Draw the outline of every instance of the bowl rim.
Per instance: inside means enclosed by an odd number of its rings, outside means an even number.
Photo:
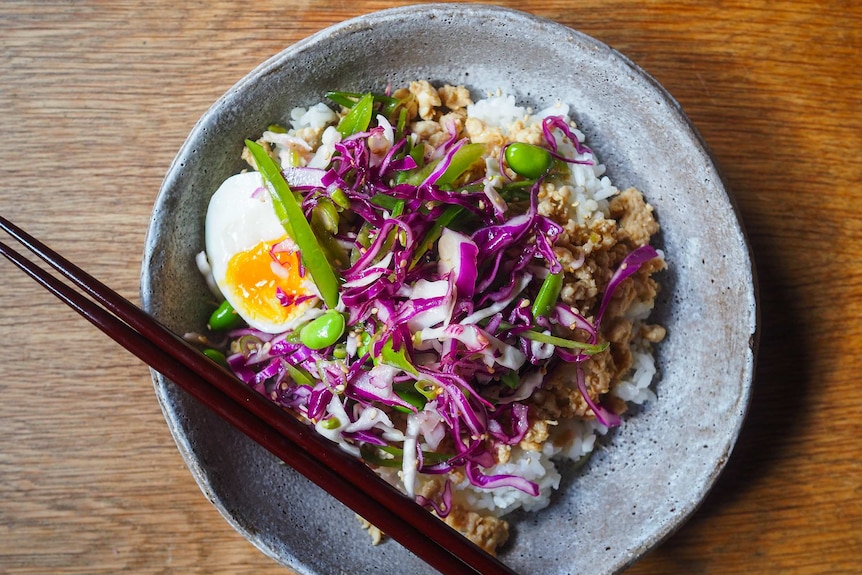
[[[721,189],[732,208],[743,242],[748,265],[747,273],[751,284],[747,294],[751,329],[746,366],[738,402],[739,410],[733,425],[726,437],[728,441],[722,457],[718,460],[695,498],[676,514],[674,521],[656,530],[635,549],[630,559],[614,566],[614,573],[621,572],[680,529],[700,507],[723,471],[735,447],[750,406],[761,326],[758,283],[750,242],[736,199],[729,191],[719,165],[701,134],[687,116],[681,105],[656,79],[623,53],[594,37],[549,19],[516,9],[486,4],[460,3],[433,3],[395,7],[363,14],[328,26],[284,48],[261,62],[236,82],[206,110],[196,122],[169,166],[156,199],[144,246],[140,295],[143,309],[149,309],[153,306],[150,269],[160,239],[157,223],[160,212],[168,208],[167,192],[176,185],[183,165],[196,141],[206,129],[207,121],[237,95],[246,84],[261,80],[285,63],[335,36],[368,29],[389,20],[422,17],[438,18],[442,13],[456,15],[466,12],[508,19],[513,22],[529,21],[577,37],[579,41],[593,46],[624,65],[646,82],[670,107],[672,112],[719,174]],[[204,470],[195,456],[195,451],[177,420],[164,388],[168,381],[153,370],[152,375],[157,398],[171,433],[185,462],[199,487],[230,525],[265,554],[282,563],[284,559],[256,537],[254,532],[235,518],[214,493]]]

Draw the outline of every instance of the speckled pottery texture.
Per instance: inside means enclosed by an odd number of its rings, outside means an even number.
[[[680,526],[698,506],[725,465],[745,417],[753,375],[757,330],[756,287],[748,246],[735,209],[708,150],[675,101],[658,84],[624,56],[596,40],[558,24],[515,11],[482,5],[432,4],[378,12],[331,27],[287,49],[258,67],[225,94],[200,120],[172,164],[155,205],[143,263],[142,300],[145,309],[178,333],[203,330],[212,302],[193,260],[203,246],[204,209],[220,182],[243,167],[240,156],[244,138],[258,134],[270,123],[284,119],[291,108],[317,103],[328,90],[379,91],[417,79],[468,86],[476,97],[500,89],[537,108],[561,100],[570,105],[575,119],[618,187],[635,186],[644,192],[662,227],[658,247],[664,251],[669,268],[659,278],[664,287],[653,318],[667,326],[668,337],[658,348],[657,400],[627,415],[622,426],[604,438],[598,451],[582,469],[566,469],[561,487],[544,512],[513,515],[513,536],[499,557],[522,574],[607,574],[620,572]],[[195,402],[158,374],[154,374],[155,390],[176,443],[203,492],[233,526],[263,552],[304,574],[419,574],[433,571],[394,541],[373,548],[351,512]]]

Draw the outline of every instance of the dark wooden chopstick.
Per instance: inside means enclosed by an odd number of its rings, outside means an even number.
[[[127,300],[34,238],[0,215],[0,227],[95,300],[89,299],[0,241],[0,252],[28,275],[125,348],[191,394],[237,428],[347,506],[374,524],[440,572],[450,574],[516,574],[510,568],[474,544],[374,474],[366,465],[352,457],[237,379]]]

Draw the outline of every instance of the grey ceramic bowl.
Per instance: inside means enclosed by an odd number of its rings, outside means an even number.
[[[676,102],[657,83],[624,56],[596,40],[558,24],[515,11],[480,5],[445,4],[410,7],[375,13],[331,27],[275,55],[230,89],[198,122],[170,168],[155,206],[143,263],[142,298],[145,309],[178,333],[203,330],[209,308],[206,286],[194,267],[194,255],[202,249],[204,212],[209,198],[222,180],[241,169],[240,152],[244,141],[297,106],[318,102],[327,90],[377,90],[416,79],[467,85],[477,96],[499,88],[536,107],[562,100],[571,106],[577,121],[618,187],[633,185],[644,191],[662,226],[660,245],[669,263],[655,317],[668,328],[668,337],[658,348],[658,400],[633,413],[610,435],[583,469],[566,471],[561,488],[546,511],[513,517],[514,535],[500,558],[521,574],[605,574],[619,572],[663,540],[691,515],[716,480],[730,454],[746,412],[752,380],[757,328],[756,297],[752,262],[737,214],[708,151]],[[234,527],[267,555],[303,573],[420,574],[432,570],[393,541],[372,548],[351,512],[204,409],[157,373],[154,377],[157,396],[179,449],[203,492]]]

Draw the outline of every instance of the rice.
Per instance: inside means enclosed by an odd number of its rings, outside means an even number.
[[[661,261],[632,279],[608,308],[609,332],[601,334],[617,352],[603,351],[586,360],[581,377],[585,392],[559,369],[533,377],[537,386],[526,385],[527,378],[540,372],[521,373],[520,389],[529,388],[522,397],[510,399],[528,405],[530,426],[519,443],[512,445],[475,437],[470,440],[496,445],[492,463],[481,463],[481,475],[493,485],[497,477],[522,479],[537,486],[537,496],[504,482],[493,489],[479,486],[466,468],[456,467],[444,475],[382,465],[375,469],[379,475],[406,493],[438,500],[445,489],[451,489],[451,514],[440,517],[492,553],[508,537],[508,524],[501,518],[519,509],[530,512],[545,508],[561,482],[560,465],[580,461],[595,449],[598,436],[608,433],[607,420],[598,417],[600,397],[611,403],[618,414],[627,404],[638,405],[657,399],[651,386],[657,372],[652,345],[663,337],[663,328],[647,325],[658,287],[649,275],[664,265]],[[426,146],[426,155],[456,137],[487,145],[482,176],[487,199],[502,210],[507,208],[495,190],[517,176],[500,159],[511,142],[539,144],[549,141],[548,130],[559,129],[565,136],[552,139],[560,158],[566,158],[565,169],[554,169],[554,178],[536,183],[531,193],[537,214],[553,221],[564,229],[552,248],[566,276],[559,298],[575,313],[599,326],[594,315],[611,275],[624,256],[658,231],[649,206],[636,189],[618,190],[570,117],[570,107],[559,102],[535,112],[518,104],[514,96],[497,92],[472,103],[461,86],[436,89],[427,82],[413,82],[409,90],[417,102],[412,130],[413,144]],[[322,103],[289,111],[289,130],[274,129],[264,132],[261,138],[283,165],[326,168],[341,138],[335,126],[341,116]],[[358,456],[361,449],[345,440],[342,433],[350,427],[351,418],[334,396],[340,414],[338,427],[325,426],[322,419],[314,422],[318,431]],[[403,441],[403,453],[437,449],[438,445],[423,444],[418,432],[393,427],[390,420],[385,427]],[[529,341],[530,356],[544,362],[556,352],[553,344]],[[491,305],[458,321],[472,325],[498,312]],[[433,321],[420,333],[444,330]],[[357,348],[348,341],[347,352],[352,356]],[[383,118],[379,123],[391,132],[392,126]],[[482,533],[474,532],[478,517]]]
[[[516,447],[510,451],[508,461],[486,469],[488,474],[507,474],[518,475],[536,483],[540,492],[537,498],[510,486],[489,490],[477,487],[465,478],[453,485],[453,502],[471,511],[502,517],[518,509],[530,512],[545,508],[549,504],[551,492],[559,487],[561,477],[556,465],[566,462],[578,462],[593,451],[598,436],[607,433],[608,428],[594,420],[565,419],[558,421],[548,441],[543,444],[540,452]],[[588,222],[609,217],[608,200],[620,192],[605,174],[605,167],[593,153],[576,155],[573,145],[566,143],[561,152],[592,163],[571,164],[570,204],[572,219],[580,227]],[[467,106],[467,117],[481,121],[486,127],[499,129],[502,134],[509,135],[514,128],[539,126],[544,118],[557,115],[563,116],[570,122],[568,106],[558,103],[535,114],[528,108],[517,105],[514,96],[497,93]],[[612,395],[626,402],[639,405],[657,399],[650,387],[656,374],[655,360],[650,346],[637,338],[632,343],[633,367],[611,391]],[[634,321],[644,321],[653,307],[653,301],[635,301],[626,314]],[[573,132],[581,143],[585,143],[585,135],[575,128]],[[431,482],[437,482],[437,478],[426,478]]]

